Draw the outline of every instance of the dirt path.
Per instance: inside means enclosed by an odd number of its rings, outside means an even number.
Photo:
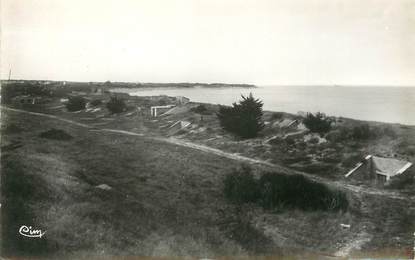
[[[336,188],[345,189],[355,193],[389,197],[394,199],[409,200],[413,198],[400,195],[396,192],[381,190],[365,187],[361,187],[349,184],[339,181],[331,181],[320,177],[297,171],[275,164],[262,160],[247,157],[237,154],[230,153],[214,148],[203,145],[185,141],[170,137],[170,138],[148,136],[144,134],[123,130],[103,128],[100,128],[60,117],[53,115],[17,109],[1,106],[2,110],[17,112],[54,119],[96,131],[101,131],[124,135],[137,136],[161,142],[169,143],[213,154],[230,159],[253,164],[257,164],[273,168],[275,170],[289,174],[300,174],[314,180]]]

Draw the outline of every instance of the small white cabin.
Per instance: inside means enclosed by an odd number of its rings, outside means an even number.
[[[154,106],[150,107],[151,116],[154,117],[160,116],[162,114],[166,112],[176,106],[174,105],[166,105],[164,106]]]

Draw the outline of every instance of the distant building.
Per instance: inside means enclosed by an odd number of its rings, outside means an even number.
[[[151,116],[154,117],[155,117],[159,116],[168,111],[174,107],[176,106],[174,105],[166,105],[164,106],[154,106],[150,107]]]
[[[373,180],[375,183],[380,184],[388,183],[388,182],[402,174],[409,169],[412,165],[412,163],[405,161],[392,158],[386,158],[370,155],[368,155],[344,176],[347,178],[354,178],[362,180]]]

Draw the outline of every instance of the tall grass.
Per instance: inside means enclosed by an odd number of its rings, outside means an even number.
[[[271,172],[265,172],[257,181],[254,177],[249,167],[243,167],[242,169],[234,171],[225,178],[224,192],[226,197],[232,202],[241,203],[253,202],[267,209],[279,208],[280,209],[300,209],[306,211],[314,211],[318,210],[327,211],[346,211],[348,207],[348,200],[343,192],[332,190],[325,185],[308,179],[301,175],[288,175]]]
[[[44,200],[48,198],[48,189],[41,182],[33,176],[25,173],[17,162],[8,160],[2,160],[1,171],[2,176],[1,191],[2,199],[1,222],[2,229],[1,240],[1,251],[3,256],[41,256],[53,251],[54,248],[49,244],[46,237],[38,238],[29,238],[21,236],[18,232],[20,227],[23,225],[44,229],[37,225],[37,220],[32,207],[34,201]]]

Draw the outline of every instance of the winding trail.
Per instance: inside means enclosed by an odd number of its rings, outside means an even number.
[[[117,134],[140,137],[155,141],[168,143],[201,151],[230,159],[252,164],[256,164],[269,167],[279,172],[282,172],[288,174],[300,174],[318,182],[337,188],[347,190],[355,193],[380,196],[384,196],[395,199],[406,200],[413,199],[410,197],[401,195],[396,192],[382,190],[366,187],[361,187],[339,181],[333,181],[284,167],[280,165],[274,164],[264,160],[256,159],[244,156],[238,154],[230,153],[214,148],[207,146],[186,141],[170,137],[159,137],[149,136],[142,133],[137,133],[129,131],[123,130],[104,128],[97,128],[97,127],[67,119],[57,116],[49,114],[34,112],[18,109],[0,106],[1,110],[9,111],[37,116],[53,119],[65,122],[70,124],[89,129],[93,131],[99,131]]]

